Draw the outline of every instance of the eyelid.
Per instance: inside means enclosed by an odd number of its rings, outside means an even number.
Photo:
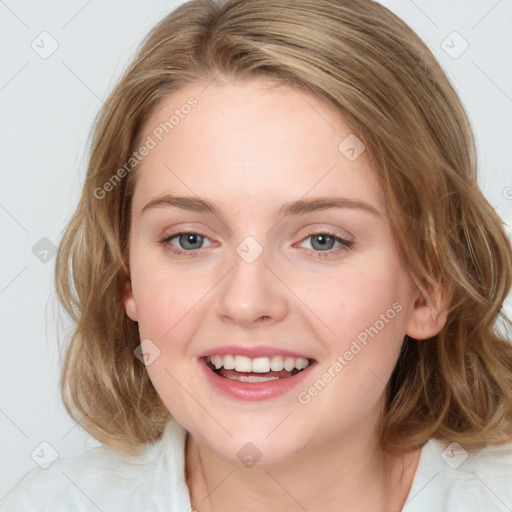
[[[172,239],[177,237],[180,235],[193,234],[201,236],[203,239],[208,240],[213,243],[214,243],[209,236],[203,233],[199,230],[188,230],[185,228],[179,229],[174,232],[164,235],[158,239],[158,244],[163,244],[168,242]],[[205,248],[197,249],[194,251],[200,251]],[[185,251],[188,252],[194,252],[192,251]]]
[[[314,235],[323,235],[328,236],[332,238],[341,244],[341,246],[335,249],[331,249],[324,251],[314,251],[312,248],[307,250],[311,251],[318,256],[315,257],[322,257],[321,255],[325,255],[324,257],[335,256],[339,251],[352,249],[355,242],[354,237],[348,238],[337,234],[329,230],[320,228],[316,228],[309,231],[301,237],[299,244],[303,243],[306,240]]]
[[[313,235],[324,235],[330,237],[341,245],[336,248],[328,249],[324,251],[317,251],[313,249],[304,248],[314,257],[319,259],[336,258],[339,252],[346,252],[352,249],[354,242],[354,237],[347,238],[337,234],[327,229],[317,228],[313,228],[303,235],[298,243],[294,244],[294,246],[302,243]],[[169,243],[172,239],[185,234],[193,234],[201,236],[204,239],[211,241],[209,236],[205,235],[199,230],[193,229],[182,228],[176,229],[171,233],[159,239],[159,245],[163,246],[170,252],[182,258],[200,257],[207,247],[202,247],[198,249],[186,250],[178,248]],[[215,245],[215,241],[214,243],[210,245]]]
[[[196,249],[189,251],[177,248],[169,243],[171,240],[183,234],[196,234],[200,236],[204,239],[210,240],[209,236],[203,235],[199,230],[187,230],[184,228],[164,236],[164,238],[160,238],[158,242],[159,245],[164,247],[168,251],[173,254],[174,254],[179,258],[190,258],[199,257],[207,247],[203,247],[199,249]]]
[[[314,234],[324,234],[342,239],[346,241],[352,241],[356,238],[352,234],[345,230],[346,235],[342,234],[336,232],[335,228],[328,228],[320,226],[316,226],[312,228],[307,228],[305,234],[301,235],[303,241],[304,237],[305,238]]]
[[[211,230],[202,227],[197,227],[197,223],[180,223],[180,224],[169,226],[161,230],[160,234],[156,237],[160,242],[163,238],[167,238],[175,236],[179,234],[183,234],[190,233],[197,234],[210,239],[213,237],[209,234]]]

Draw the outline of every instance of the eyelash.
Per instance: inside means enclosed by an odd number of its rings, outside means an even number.
[[[326,251],[316,251],[312,249],[307,249],[314,252],[316,258],[321,258],[319,259],[330,257],[336,252],[343,250],[351,250],[354,244],[354,240],[348,240],[326,231],[310,231],[301,241],[301,243],[314,235],[323,235],[328,236],[341,244],[341,246],[336,249],[330,249]],[[197,249],[186,251],[177,249],[169,243],[171,240],[181,235],[192,234],[198,235],[204,238],[209,238],[196,231],[181,231],[167,236],[158,242],[160,245],[165,246],[167,250],[176,255],[182,257],[187,258],[198,257],[198,252],[202,249]]]

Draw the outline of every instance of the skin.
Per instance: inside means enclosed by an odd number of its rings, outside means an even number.
[[[405,334],[421,341],[438,333],[447,319],[444,311],[433,312],[401,266],[392,239],[383,196],[366,151],[351,162],[337,148],[351,132],[339,113],[317,98],[283,85],[276,87],[259,80],[190,85],[163,100],[142,129],[141,141],[193,95],[199,103],[144,159],[137,171],[129,243],[131,280],[127,285],[125,305],[128,316],[139,324],[141,339],[149,338],[161,352],[146,370],[168,410],[190,434],[186,444],[186,476],[192,505],[197,511],[326,510],[376,510],[400,510],[410,489],[420,450],[393,457],[385,456],[378,447],[376,431],[383,406],[385,384],[393,371]],[[313,373],[300,387],[270,400],[250,402],[229,398],[212,388],[201,373],[197,355],[213,347],[237,343],[269,345],[297,351],[318,361]],[[396,302],[403,308],[306,406],[298,402],[297,394],[312,385],[350,346],[355,337],[378,320]],[[288,201],[336,195],[372,204],[378,215],[360,209],[338,208],[281,218],[277,209]],[[218,206],[221,216],[160,205],[142,211],[146,204],[163,194],[199,196]],[[176,237],[162,245],[161,239],[188,229],[206,237],[193,258],[174,255],[169,247],[191,252],[190,246]],[[354,242],[350,250],[338,243],[328,245],[330,256],[320,249],[309,234],[324,230]],[[239,256],[235,248],[250,234],[260,245],[264,252],[250,265]],[[262,459],[251,468],[242,465],[236,453],[249,441],[260,450]]]

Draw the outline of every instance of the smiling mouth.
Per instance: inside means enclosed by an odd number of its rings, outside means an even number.
[[[242,356],[208,356],[204,358],[207,366],[215,373],[221,377],[242,382],[256,383],[289,378],[303,371],[312,364],[315,360],[303,358],[284,358],[280,356],[269,358],[263,357],[252,359]]]

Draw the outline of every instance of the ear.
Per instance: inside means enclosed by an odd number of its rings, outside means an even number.
[[[427,301],[422,294],[418,291],[413,307],[406,325],[406,334],[410,337],[419,340],[428,339],[438,334],[442,329],[446,323],[448,311],[446,306],[443,306],[441,289],[437,289],[429,298]]]
[[[125,309],[127,314],[130,319],[136,322],[138,321],[138,316],[136,303],[134,297],[131,282],[128,278],[125,284],[124,291],[124,301]]]

